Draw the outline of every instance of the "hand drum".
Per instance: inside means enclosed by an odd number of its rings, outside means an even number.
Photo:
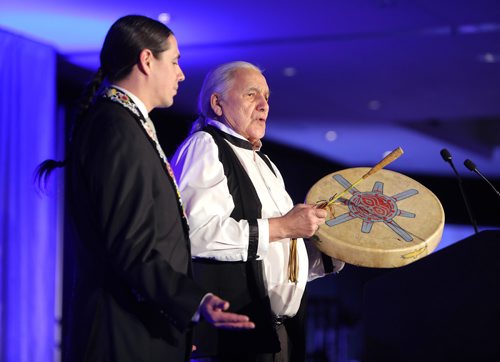
[[[326,207],[328,214],[326,223],[322,225],[311,239],[319,250],[328,255],[354,265],[379,268],[390,268],[404,266],[429,254],[435,249],[441,239],[444,226],[444,211],[438,198],[428,189],[414,180],[399,173],[382,169],[352,188],[330,206]],[[310,204],[324,203],[337,194],[341,193],[369,171],[369,168],[350,168],[327,175],[318,181],[309,191],[305,201]]]

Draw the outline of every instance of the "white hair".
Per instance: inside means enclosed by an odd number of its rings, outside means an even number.
[[[216,93],[224,96],[230,87],[236,70],[243,69],[252,69],[262,73],[262,70],[256,66],[248,62],[242,61],[235,61],[223,64],[210,71],[205,78],[198,97],[198,119],[193,124],[191,131],[192,133],[201,129],[206,125],[206,120],[209,118],[217,118],[211,106],[211,96]]]

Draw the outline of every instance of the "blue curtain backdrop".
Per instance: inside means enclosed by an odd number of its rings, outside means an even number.
[[[49,46],[0,30],[0,190],[1,194],[0,213],[0,361],[47,362],[57,360],[59,332],[57,321],[59,317],[59,265],[61,232],[62,198],[61,177],[52,177],[46,195],[37,193],[33,183],[33,172],[39,162],[47,158],[56,158],[62,153],[60,148],[63,129],[57,120],[56,103],[56,51]]]

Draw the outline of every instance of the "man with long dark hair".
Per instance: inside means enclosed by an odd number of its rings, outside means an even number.
[[[201,288],[192,280],[188,226],[174,176],[157,138],[148,114],[153,108],[171,106],[179,84],[185,79],[179,64],[179,52],[176,39],[169,28],[159,22],[143,16],[126,16],[116,21],[107,34],[100,55],[101,66],[87,89],[74,125],[65,161],[61,162],[50,160],[42,163],[38,171],[39,180],[44,180],[55,167],[67,166],[66,187],[69,209],[76,233],[76,276],[72,288],[71,315],[66,327],[69,333],[65,361],[188,361],[191,349],[191,323],[201,318],[218,327],[233,329],[254,328],[248,317],[227,312],[229,303]]]

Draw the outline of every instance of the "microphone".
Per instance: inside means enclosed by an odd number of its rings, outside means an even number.
[[[500,196],[500,193],[488,179],[478,170],[476,166],[470,159],[466,159],[464,162],[464,165],[471,171],[477,173],[480,177],[486,181],[498,196]]]
[[[453,163],[451,153],[445,148],[440,151],[441,156],[445,162],[449,163],[453,170],[456,176],[461,194],[462,198],[464,202],[469,219],[473,227],[476,234],[478,233],[478,230],[476,222],[473,216],[465,193],[462,184],[462,180]]]

